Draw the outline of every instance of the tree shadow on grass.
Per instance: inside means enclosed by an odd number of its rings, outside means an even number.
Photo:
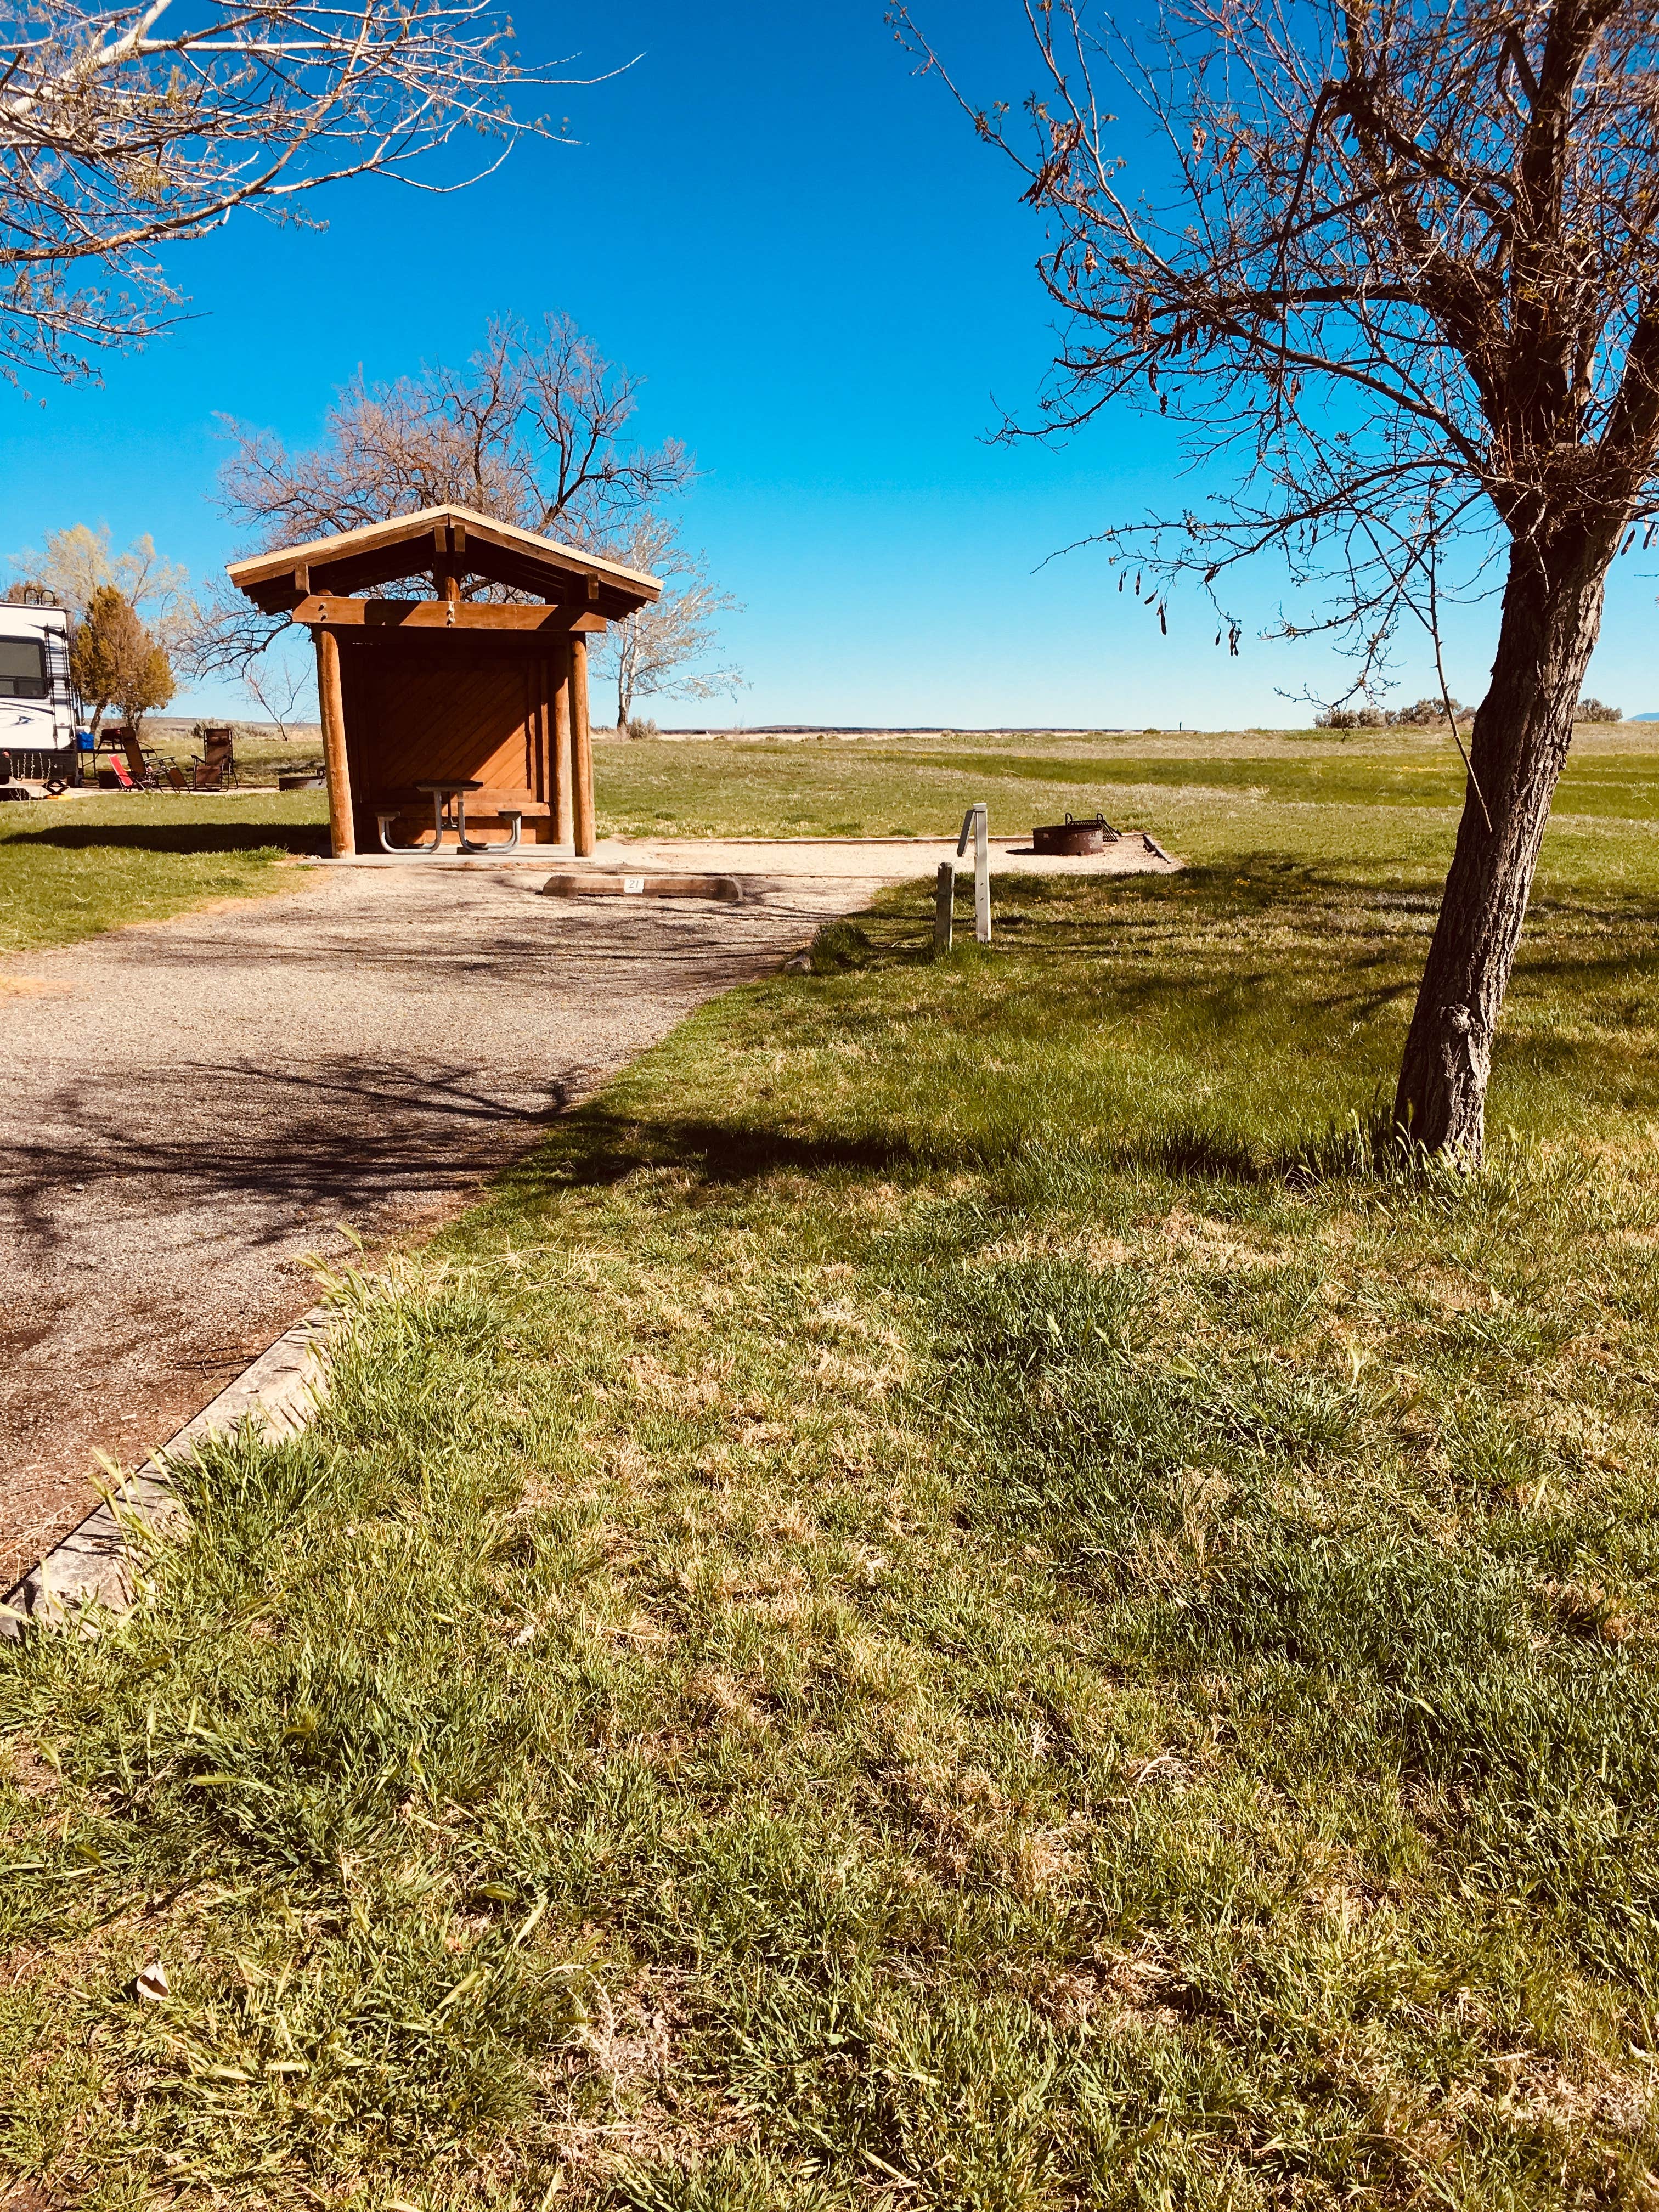
[[[594,1102],[578,1109],[534,1152],[503,1173],[496,1187],[520,1200],[544,1199],[564,1189],[610,1188],[643,1170],[668,1169],[688,1174],[710,1191],[753,1186],[773,1175],[890,1174],[922,1164],[923,1155],[902,1134],[884,1131],[860,1135],[807,1134],[744,1123],[633,1116]]]
[[[181,822],[168,823],[76,823],[15,833],[5,842],[15,848],[42,847],[67,851],[127,851],[179,855],[210,855],[277,850],[301,857],[321,857],[330,850],[328,825],[239,819],[232,822]]]
[[[914,1180],[946,1172],[978,1170],[996,1179],[1012,1170],[1021,1186],[1033,1165],[1041,1172],[1051,1156],[1048,1146],[1018,1136],[997,1145],[963,1133],[953,1141],[933,1134],[920,1141],[892,1127],[857,1133],[799,1133],[750,1123],[629,1115],[591,1101],[565,1118],[534,1151],[502,1173],[495,1187],[521,1201],[544,1199],[563,1189],[611,1188],[635,1174],[666,1169],[685,1176],[709,1196],[752,1187],[775,1175],[826,1179],[870,1175]],[[1369,1170],[1368,1145],[1385,1142],[1379,1107],[1372,1106],[1358,1142],[1348,1128],[1308,1133],[1279,1144],[1255,1148],[1223,1131],[1186,1123],[1145,1132],[1127,1142],[1098,1130],[1097,1162],[1101,1172],[1159,1173],[1177,1182],[1222,1182],[1250,1188],[1290,1183],[1305,1186]],[[1076,1130],[1066,1143],[1062,1172],[1072,1172]]]

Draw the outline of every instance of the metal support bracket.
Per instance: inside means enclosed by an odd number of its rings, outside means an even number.
[[[970,833],[974,842],[975,939],[979,943],[988,944],[991,940],[991,911],[988,864],[988,805],[985,801],[970,805],[964,816],[957,848],[957,858],[965,856]]]

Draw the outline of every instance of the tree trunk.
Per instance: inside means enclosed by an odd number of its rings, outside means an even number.
[[[1472,769],[1451,865],[1405,1049],[1394,1110],[1395,1122],[1417,1143],[1472,1169],[1480,1163],[1492,1041],[1516,950],[1553,791],[1567,757],[1580,689],[1599,632],[1606,573],[1619,537],[1597,532],[1593,544],[1580,537],[1570,548],[1518,543],[1512,549],[1490,688],[1475,717],[1468,749]]]

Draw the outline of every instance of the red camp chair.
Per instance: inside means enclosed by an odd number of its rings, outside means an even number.
[[[147,755],[137,732],[123,726],[110,726],[101,732],[97,742],[97,753],[104,757],[105,765],[99,769],[99,780],[125,790],[139,790],[157,787],[160,780],[154,756]]]
[[[128,730],[122,740],[129,780],[132,788],[155,787],[159,781],[154,757],[147,756],[136,732]]]

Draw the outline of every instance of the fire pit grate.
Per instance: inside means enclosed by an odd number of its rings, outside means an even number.
[[[1083,856],[1099,853],[1108,845],[1119,842],[1121,833],[1099,813],[1091,820],[1078,820],[1068,812],[1062,823],[1037,826],[1032,832],[1033,850],[1036,854]]]

